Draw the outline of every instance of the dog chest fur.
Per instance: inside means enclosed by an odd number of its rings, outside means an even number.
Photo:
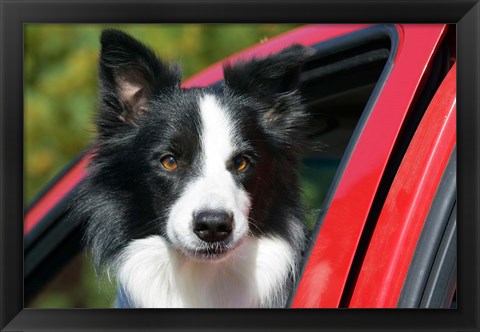
[[[284,307],[290,290],[282,285],[288,284],[289,275],[295,270],[294,257],[289,245],[279,238],[249,238],[234,252],[222,261],[198,262],[190,260],[169,246],[162,237],[153,236],[148,238],[134,241],[121,253],[116,265],[118,280],[133,306],[145,308],[163,307],[168,308],[192,308],[199,307],[210,308],[275,307]]]

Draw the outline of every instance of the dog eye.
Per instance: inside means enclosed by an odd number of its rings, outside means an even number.
[[[173,170],[177,169],[178,165],[176,160],[174,156],[170,154],[171,155],[166,155],[161,158],[161,163],[164,168],[169,171],[173,171]]]
[[[234,168],[238,171],[242,171],[246,169],[249,164],[249,161],[247,157],[243,156],[238,156],[234,159],[233,164]]]

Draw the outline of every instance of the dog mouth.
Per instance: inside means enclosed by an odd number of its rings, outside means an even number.
[[[187,257],[194,260],[204,262],[210,262],[219,261],[224,259],[232,253],[243,241],[239,241],[239,242],[235,244],[227,243],[217,243],[207,244],[200,247],[199,248],[182,250]]]

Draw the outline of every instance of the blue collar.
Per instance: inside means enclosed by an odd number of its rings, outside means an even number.
[[[116,309],[117,308],[134,308],[134,307],[130,302],[127,295],[122,287],[120,287],[117,296],[115,304]]]

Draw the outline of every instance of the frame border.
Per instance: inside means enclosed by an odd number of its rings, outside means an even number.
[[[477,0],[372,1],[334,0],[316,2],[304,0],[294,2],[273,0],[252,1],[199,0],[140,1],[82,0],[0,0],[1,44],[0,73],[0,185],[0,330],[5,331],[46,330],[50,331],[77,330],[127,331],[132,330],[263,330],[270,329],[293,330],[312,329],[329,331],[351,329],[360,331],[395,330],[476,331],[479,327],[479,230],[479,216],[480,120],[479,76],[480,64],[480,5]],[[457,102],[459,111],[457,115],[458,197],[458,304],[458,310],[425,310],[419,309],[377,310],[361,309],[357,310],[313,309],[281,310],[227,310],[223,309],[207,310],[172,309],[167,310],[141,309],[119,311],[115,309],[23,309],[23,175],[23,23],[170,23],[286,23],[391,23],[395,22],[422,23],[457,23],[457,51],[458,73]]]

